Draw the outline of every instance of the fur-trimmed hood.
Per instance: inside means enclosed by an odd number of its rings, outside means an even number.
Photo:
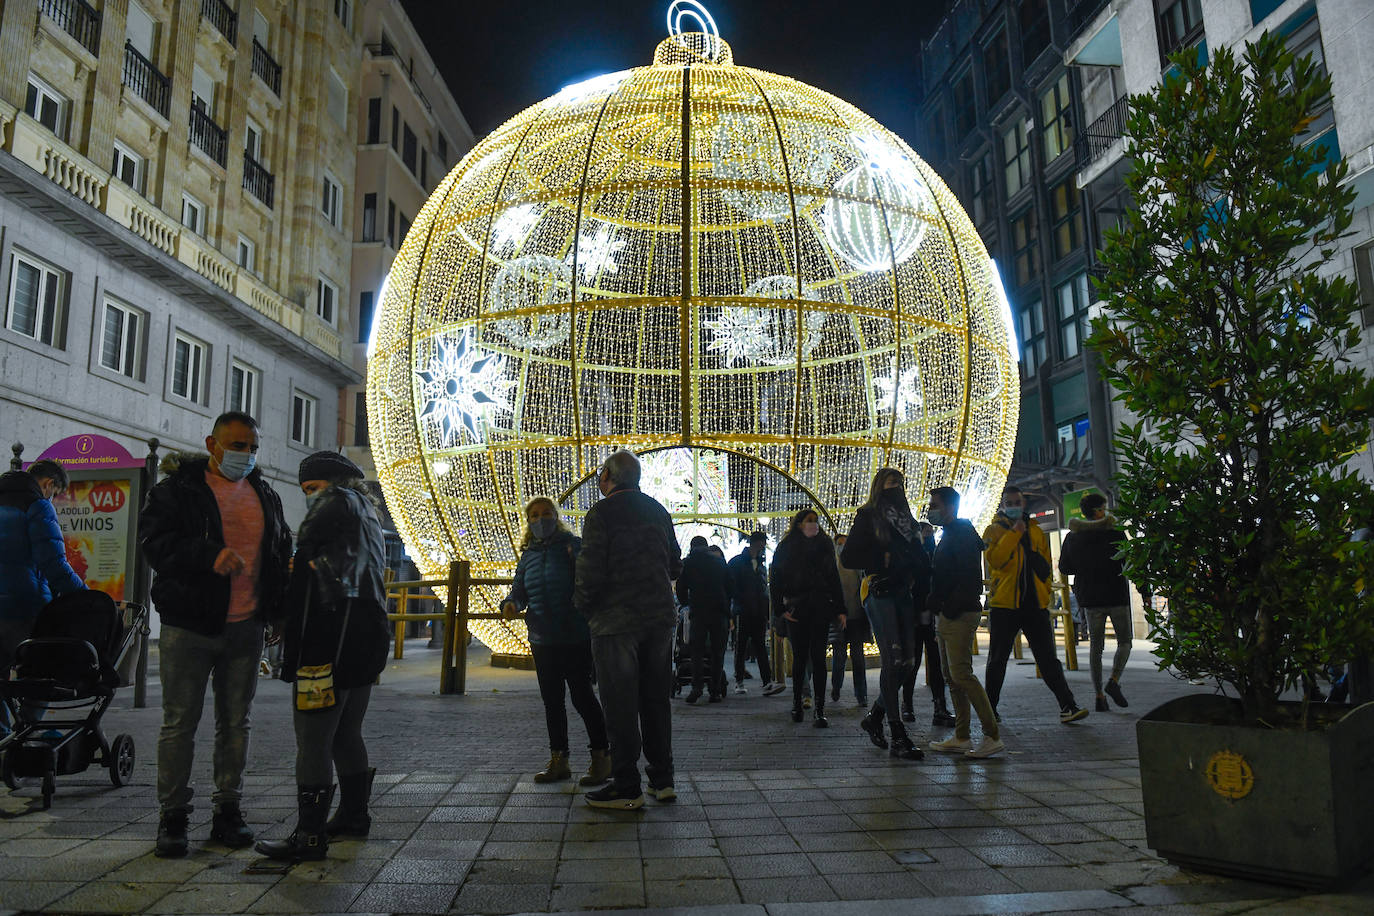
[[[1117,519],[1109,513],[1102,518],[1093,520],[1077,517],[1069,520],[1069,529],[1073,532],[1084,532],[1104,531],[1117,528]]]

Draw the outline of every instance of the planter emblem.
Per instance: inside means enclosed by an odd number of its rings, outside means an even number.
[[[1229,750],[1215,752],[1209,760],[1205,770],[1207,779],[1212,788],[1217,794],[1233,800],[1243,798],[1251,792],[1254,782],[1253,769],[1241,755]]]

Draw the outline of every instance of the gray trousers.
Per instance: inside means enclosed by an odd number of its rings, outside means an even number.
[[[1105,623],[1110,618],[1117,643],[1112,666],[1111,678],[1119,682],[1132,649],[1132,632],[1131,609],[1129,604],[1096,608],[1085,608],[1089,629],[1090,671],[1092,683],[1097,696],[1103,696],[1102,660],[1105,642]]]
[[[334,771],[343,776],[365,772],[369,765],[367,750],[362,735],[362,723],[369,703],[371,684],[360,687],[336,690],[336,704],[326,709],[303,711],[294,709],[293,722],[297,742],[296,765],[296,781],[299,786],[326,786],[332,784]],[[294,706],[294,684],[292,700]]]
[[[159,639],[159,674],[162,690],[163,723],[157,744],[157,795],[162,812],[190,811],[193,794],[190,783],[196,732],[203,710],[207,683],[213,686],[215,717],[213,764],[215,789],[212,800],[216,809],[225,804],[238,804],[242,797],[242,779],[249,747],[251,705],[255,695],[263,641],[263,625],[255,619],[228,624],[219,636],[206,636],[181,627],[163,625]]]

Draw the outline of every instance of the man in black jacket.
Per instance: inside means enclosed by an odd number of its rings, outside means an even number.
[[[742,695],[748,692],[743,682],[746,678],[746,662],[752,652],[757,661],[763,694],[770,696],[783,692],[785,685],[773,682],[768,648],[765,639],[770,614],[766,558],[767,536],[764,531],[755,531],[749,536],[747,549],[729,561],[732,607],[736,633],[734,665],[735,693]]]
[[[157,790],[161,813],[155,854],[176,858],[187,854],[187,825],[193,793],[190,784],[195,734],[203,708],[207,681],[213,676],[215,703],[214,780],[212,838],[234,848],[250,845],[254,837],[241,816],[242,776],[248,752],[250,708],[256,689],[265,620],[275,615],[287,580],[292,538],[277,495],[254,467],[258,445],[257,422],[247,414],[232,411],[218,417],[204,443],[211,455],[182,461],[177,469],[152,489],[140,517],[140,542],[156,575],[151,594],[160,617],[159,670],[162,689],[163,723],[159,737]]]
[[[713,552],[705,537],[699,536],[692,537],[689,554],[683,561],[682,571],[676,583],[676,593],[680,603],[689,608],[690,632],[689,638],[694,684],[684,701],[693,705],[702,697],[704,685],[709,691],[711,703],[723,700],[725,681],[723,661],[729,626],[729,571],[726,563]]]
[[[594,659],[612,757],[612,783],[585,795],[589,806],[622,810],[640,809],[644,802],[638,765],[642,745],[650,794],[665,802],[675,799],[671,742],[672,649],[676,619],[672,580],[680,575],[683,565],[670,514],[661,504],[639,490],[640,463],[633,453],[622,449],[612,454],[598,473],[598,486],[604,498],[589,510],[583,522],[582,549],[577,558],[573,605],[589,621]]]
[[[1096,694],[1096,711],[1108,711],[1107,695],[1123,708],[1128,705],[1119,683],[1132,648],[1132,628],[1129,585],[1116,554],[1125,535],[1116,525],[1116,519],[1107,513],[1105,496],[1091,492],[1081,499],[1080,508],[1084,517],[1071,519],[1069,523],[1070,531],[1062,545],[1059,562],[1061,574],[1074,576],[1073,591],[1088,621],[1091,677]],[[1104,686],[1102,678],[1102,658],[1105,640],[1105,623],[1110,618],[1117,644],[1110,678]]]

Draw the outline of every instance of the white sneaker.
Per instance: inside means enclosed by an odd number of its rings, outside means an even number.
[[[963,739],[955,737],[951,737],[942,741],[932,742],[928,747],[934,751],[948,753],[966,753],[973,749],[973,744],[971,739]]]
[[[747,695],[748,691],[746,687],[742,684],[738,684],[734,689],[734,693],[737,695]]]
[[[773,682],[765,686],[763,692],[765,696],[774,696],[783,692],[786,688],[785,683]]]
[[[984,737],[977,747],[966,751],[966,756],[973,758],[986,758],[991,757],[1005,750],[1005,744],[998,738],[994,738]]]

